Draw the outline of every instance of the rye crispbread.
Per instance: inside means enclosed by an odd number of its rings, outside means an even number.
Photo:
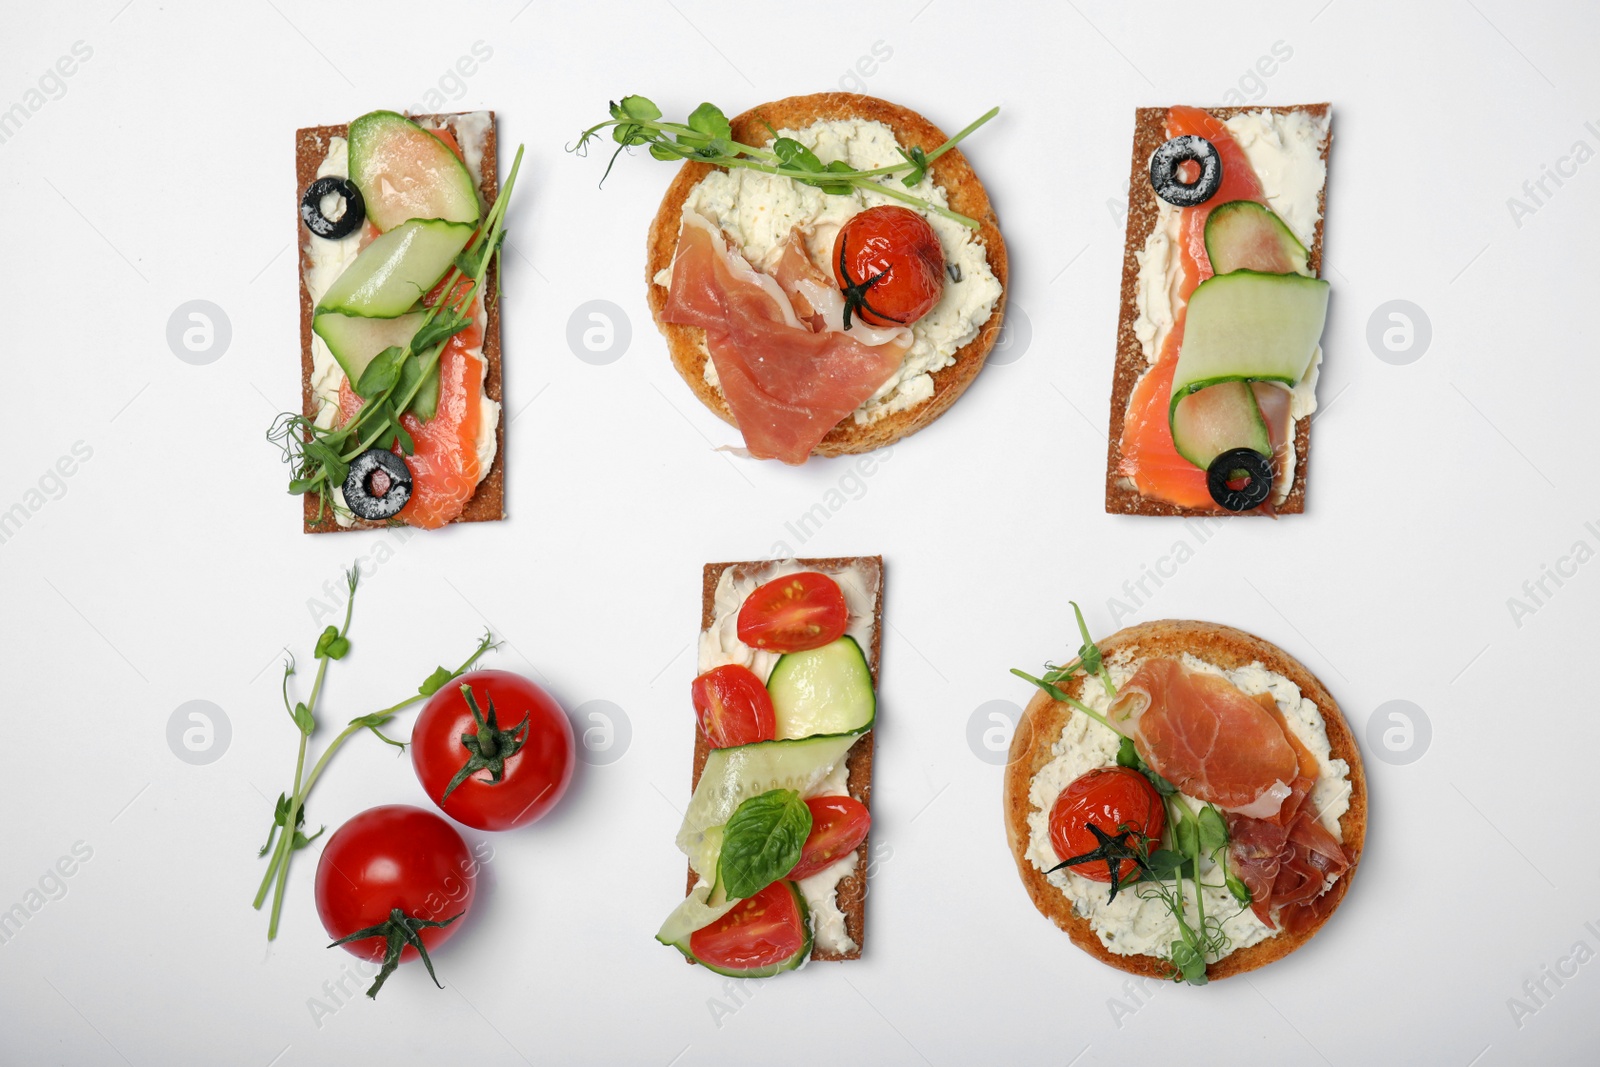
[[[864,909],[869,867],[870,832],[857,849],[857,867],[836,887],[836,901],[845,919],[846,931],[856,947],[850,952],[825,951],[815,946],[810,959],[831,961],[859,959],[864,941]],[[871,647],[866,650],[875,692],[878,687],[882,642],[884,585],[882,556],[797,559],[800,565],[826,572],[858,564],[876,572],[877,588],[873,609],[874,623]],[[847,755],[848,770],[847,789],[852,797],[870,809],[875,728],[857,741]],[[709,629],[715,618],[715,596],[718,583],[726,569],[764,568],[771,560],[706,564],[703,571],[701,632]],[[690,794],[697,786],[711,749],[704,732],[696,727]],[[693,890],[697,877],[691,866],[688,875],[686,894]]]
[[[1149,367],[1134,331],[1139,264],[1137,257],[1158,219],[1159,203],[1149,180],[1149,161],[1155,150],[1166,141],[1166,108],[1138,108],[1136,113],[1121,289],[1121,302],[1111,403],[1106,480],[1106,512],[1114,514],[1164,515],[1232,515],[1221,508],[1203,509],[1180,507],[1164,501],[1145,498],[1118,469],[1122,458],[1120,446],[1129,400],[1134,388]],[[1295,427],[1295,472],[1288,497],[1273,509],[1278,515],[1304,512],[1309,452],[1309,431],[1312,416],[1299,418]],[[1299,111],[1320,118],[1329,114],[1330,103],[1273,107],[1218,107],[1204,110],[1222,122],[1242,112],[1265,110],[1283,114]],[[1310,270],[1321,277],[1327,181],[1319,193],[1314,239],[1308,249]],[[1326,165],[1332,140],[1331,129],[1322,146],[1321,157]],[[1256,509],[1240,514],[1263,515],[1266,511]]]
[[[1314,675],[1293,657],[1267,641],[1231,627],[1205,622],[1165,620],[1131,626],[1098,643],[1107,661],[1132,649],[1133,663],[1155,656],[1179,657],[1184,651],[1227,670],[1257,662],[1292,681],[1304,696],[1315,701],[1326,726],[1332,756],[1349,764],[1350,806],[1339,821],[1342,842],[1351,866],[1326,893],[1333,894],[1332,907],[1315,925],[1297,935],[1281,931],[1252,946],[1239,949],[1208,966],[1207,976],[1216,979],[1255,970],[1296,950],[1313,937],[1341,903],[1354,876],[1363,848],[1368,816],[1367,793],[1362,760],[1353,735],[1337,704]],[[1030,835],[1028,817],[1032,810],[1029,793],[1034,776],[1055,757],[1052,752],[1068,720],[1079,712],[1039,691],[1024,711],[1015,732],[1004,777],[1003,803],[1007,837],[1025,887],[1038,910],[1066,932],[1076,945],[1103,962],[1132,973],[1162,978],[1171,976],[1168,962],[1152,955],[1121,955],[1107,950],[1086,919],[1076,914],[1069,899],[1026,856]],[[1087,677],[1080,675],[1063,689],[1069,696],[1080,697]]]
[[[991,314],[976,337],[956,351],[954,363],[933,373],[934,396],[915,406],[859,426],[850,415],[830,430],[811,454],[825,457],[873,451],[914,433],[939,418],[972,383],[999,337],[1008,293],[1008,259],[996,216],[984,189],[959,147],[944,154],[929,169],[936,183],[946,192],[949,208],[983,223],[978,234],[985,247],[989,267],[1003,288]],[[709,164],[685,162],[670,185],[649,231],[645,277],[647,297],[656,324],[667,340],[672,363],[701,402],[730,425],[738,425],[720,390],[705,380],[706,349],[703,329],[662,322],[667,290],[653,282],[658,271],[671,265],[676,251],[682,207],[694,186],[713,169]],[[903,147],[932,151],[947,139],[945,134],[915,111],[874,97],[840,92],[829,92],[782,99],[755,107],[731,120],[735,140],[761,148],[772,141],[772,129],[802,129],[819,121],[854,119],[878,121],[889,127]]]
[[[295,131],[296,169],[295,216],[300,308],[302,409],[306,419],[316,418],[317,406],[311,383],[313,370],[312,333],[313,302],[304,280],[309,266],[308,242],[316,240],[299,220],[298,203],[327,154],[330,138],[348,136],[348,124],[303,128]],[[492,466],[455,522],[490,521],[504,519],[505,414],[503,408],[496,430],[496,451]],[[486,274],[484,300],[486,319],[482,349],[488,366],[484,389],[489,399],[502,403],[503,391],[498,290],[498,257]],[[320,502],[318,494],[307,493],[303,499],[303,530],[307,533],[335,532],[348,529],[373,529],[402,524],[397,521],[355,521],[352,526],[342,526],[333,518],[331,501],[320,522],[316,521]],[[480,197],[485,214],[498,195],[497,145],[495,115],[492,111],[481,163]],[[457,114],[409,115],[424,128],[453,128]]]

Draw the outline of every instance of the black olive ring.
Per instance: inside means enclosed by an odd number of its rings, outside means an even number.
[[[300,203],[300,217],[312,234],[330,240],[339,239],[355,231],[365,219],[364,199],[354,183],[346,179],[328,176],[317,179],[309,186]],[[335,220],[330,220],[322,213],[321,202],[330,193],[337,194],[344,200],[344,212]]]
[[[1247,446],[1227,451],[1217,456],[1207,468],[1207,484],[1210,495],[1217,504],[1230,512],[1243,512],[1259,506],[1267,500],[1272,490],[1273,474],[1269,457]],[[1238,489],[1231,488],[1229,483],[1241,477],[1246,478],[1246,484]]]
[[[358,456],[350,466],[342,488],[346,505],[353,514],[364,520],[381,520],[391,518],[402,509],[412,496],[413,477],[403,459],[394,452],[379,448],[372,448]],[[376,491],[375,482],[381,471],[385,484],[381,492]]]
[[[1179,207],[1191,207],[1204,203],[1217,193],[1222,180],[1222,163],[1215,146],[1207,139],[1194,135],[1184,135],[1168,140],[1155,151],[1150,160],[1150,181],[1157,196],[1169,203]],[[1181,181],[1179,166],[1186,162],[1195,162],[1201,171],[1194,182]]]

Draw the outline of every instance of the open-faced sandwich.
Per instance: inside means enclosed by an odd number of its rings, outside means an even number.
[[[1236,629],[1204,622],[1166,621],[1135,625],[1096,645],[1078,615],[1084,642],[1075,660],[1035,678],[1014,670],[1040,688],[1017,726],[1004,777],[1004,814],[1009,842],[1025,887],[1037,908],[1084,950],[1111,965],[1133,973],[1197,984],[1261,967],[1299,948],[1319,930],[1345,896],[1363,850],[1368,797],[1359,752],[1337,704],[1313,675],[1280,648]]]
[[[1304,511],[1309,433],[1329,291],[1320,275],[1329,135],[1329,105],[1264,108],[1139,108],[1136,119],[1106,485],[1107,512],[1158,515],[1298,513]]]
[[[987,114],[952,139],[908,108],[867,96],[825,92],[766,103],[729,120],[713,105],[703,104],[682,124],[664,122],[654,103],[634,96],[612,105],[612,120],[585,133],[585,140],[608,125],[621,145],[648,145],[656,158],[684,161],[651,226],[647,252],[648,301],[678,371],[707,408],[739,429],[749,455],[798,465],[811,456],[865,452],[891,443],[933,422],[971,384],[999,336],[1006,294],[1007,262],[1004,244],[985,190],[956,144],[995,113]]]
[[[300,287],[302,412],[279,417],[268,437],[282,446],[292,469],[290,491],[304,496],[303,522],[308,533],[401,523],[423,528],[504,518],[504,437],[498,301],[498,251],[521,150],[500,195],[493,112],[408,117],[376,110],[344,126],[311,127],[296,131]]]
[[[881,556],[714,564],[704,567],[698,670],[690,691],[698,720],[693,767],[694,790],[676,840],[689,860],[688,895],[659,931],[657,939],[682,951],[690,961],[732,977],[765,977],[802,966],[809,960],[859,959],[863,943],[873,746],[883,598],[883,564]]]

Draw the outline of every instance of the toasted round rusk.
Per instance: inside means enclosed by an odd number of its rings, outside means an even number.
[[[935,182],[945,191],[950,209],[982,222],[980,233],[990,268],[1002,286],[1001,296],[977,336],[956,351],[953,363],[933,373],[934,396],[910,408],[885,415],[864,426],[847,417],[824,437],[812,454],[826,456],[867,452],[888,445],[930,424],[948,409],[973,381],[999,337],[1008,289],[1007,257],[997,220],[985,191],[959,147],[944,154],[929,167]],[[645,277],[649,303],[657,325],[667,340],[674,366],[703,404],[729,424],[738,425],[720,390],[705,381],[706,352],[703,329],[660,321],[668,291],[652,281],[659,271],[671,265],[676,252],[682,208],[692,189],[714,168],[706,164],[686,161],[671,184],[649,231]],[[901,145],[931,151],[948,139],[944,133],[916,112],[878,98],[839,92],[792,97],[755,107],[731,120],[733,136],[742,143],[763,147],[773,139],[771,129],[802,129],[819,121],[854,119],[880,121],[892,130]]]
[[[1324,721],[1333,757],[1349,764],[1350,806],[1340,821],[1342,844],[1352,864],[1329,890],[1334,904],[1316,924],[1300,934],[1278,933],[1254,945],[1239,949],[1207,967],[1208,978],[1217,979],[1254,970],[1294,951],[1314,936],[1346,895],[1361,856],[1367,824],[1367,793],[1361,756],[1347,722],[1327,690],[1305,666],[1273,644],[1234,628],[1205,622],[1165,620],[1131,626],[1098,643],[1107,659],[1131,648],[1136,661],[1157,656],[1177,657],[1185,652],[1229,670],[1256,662],[1292,681],[1304,696],[1315,702]],[[1068,897],[1026,858],[1029,842],[1030,786],[1036,774],[1054,758],[1052,752],[1070,716],[1081,713],[1039,691],[1026,708],[1016,729],[1005,773],[1003,799],[1007,836],[1025,887],[1038,910],[1069,934],[1074,943],[1106,964],[1137,974],[1166,978],[1172,973],[1168,962],[1156,956],[1114,954],[1103,945],[1087,920],[1076,914]],[[1079,699],[1086,677],[1078,676],[1064,691]]]

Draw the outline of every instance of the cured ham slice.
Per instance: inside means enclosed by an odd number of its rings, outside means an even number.
[[[1326,828],[1308,800],[1319,770],[1314,757],[1287,727],[1274,700],[1264,693],[1256,699],[1280,724],[1297,757],[1299,772],[1289,797],[1273,820],[1234,814],[1228,815],[1231,866],[1252,892],[1251,910],[1269,927],[1275,926],[1273,911],[1289,933],[1299,932],[1320,917],[1328,902],[1322,897],[1329,883],[1347,870],[1350,863],[1340,843]]]
[[[1157,658],[1146,661],[1118,694],[1107,714],[1112,727],[1130,738],[1149,766],[1186,794],[1231,812],[1258,818],[1277,816],[1300,774],[1299,759],[1280,722],[1261,705],[1220,675],[1190,670],[1174,658]]]
[[[752,457],[775,458],[792,465],[803,463],[827,432],[875,394],[897,370],[911,341],[911,330],[835,329],[843,314],[831,314],[828,297],[843,300],[804,255],[793,237],[780,257],[777,272],[784,282],[753,267],[738,252],[729,249],[720,231],[695,212],[684,213],[663,321],[702,328],[720,387]]]

